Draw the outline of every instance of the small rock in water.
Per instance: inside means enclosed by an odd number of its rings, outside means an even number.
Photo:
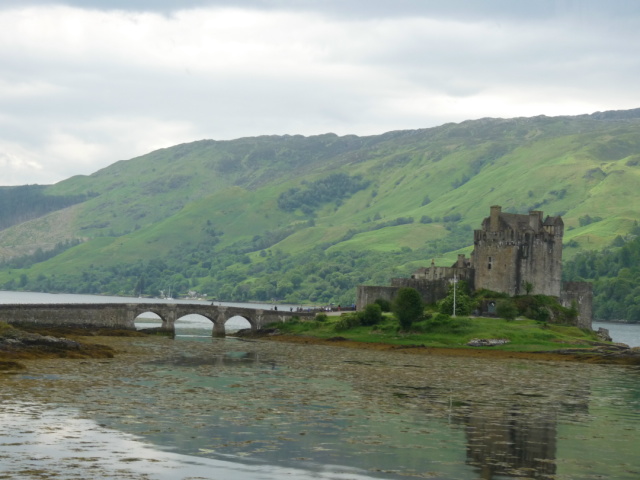
[[[507,339],[480,339],[476,338],[469,341],[466,345],[469,346],[479,347],[494,346],[502,345],[511,342]]]
[[[605,328],[600,327],[596,333],[596,335],[601,341],[612,342],[612,339],[609,334],[609,330]]]

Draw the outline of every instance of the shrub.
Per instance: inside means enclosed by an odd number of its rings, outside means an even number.
[[[14,327],[5,322],[0,322],[0,332],[3,332],[7,330],[12,330],[13,328]]]
[[[379,325],[375,327],[375,332],[386,334],[394,334],[398,333],[399,329],[399,326],[395,323],[384,323]]]
[[[301,328],[302,326],[301,331],[317,330],[318,329],[322,327],[322,323],[317,321],[303,321],[305,322],[300,322]]]
[[[546,307],[542,306],[537,308],[532,311],[532,315],[531,315],[533,319],[539,322],[546,323],[550,320],[551,316],[550,312]]]
[[[569,309],[562,307],[554,297],[542,295],[533,295],[531,296],[523,296],[514,298],[514,302],[517,307],[519,314],[543,323],[549,322],[560,323],[572,323],[575,319],[578,311],[574,308]]]
[[[518,315],[518,310],[515,304],[511,300],[507,299],[501,299],[497,301],[496,312],[498,317],[506,319],[511,321],[515,319]]]
[[[400,324],[401,328],[404,330],[409,330],[413,322],[418,320],[423,316],[424,306],[421,296],[415,289],[408,287],[404,287],[399,290],[392,306],[393,311]]]
[[[380,298],[379,298],[374,301],[374,304],[376,304],[380,306],[382,312],[390,312],[391,310],[391,302],[388,300]]]
[[[360,326],[361,322],[358,314],[348,314],[342,316],[335,325],[334,328],[335,331],[343,331],[348,330],[355,327]]]
[[[433,318],[431,323],[436,324],[443,324],[448,322],[451,320],[451,316],[447,314],[443,313],[439,313],[434,317]]]
[[[359,318],[362,325],[370,326],[378,324],[382,321],[382,311],[380,305],[376,303],[366,305],[364,312],[359,312]]]
[[[315,320],[319,322],[325,322],[328,320],[328,316],[324,313],[319,313],[315,315]]]
[[[485,298],[489,299],[506,298],[510,298],[509,294],[501,292],[497,292],[485,289],[483,289],[475,291],[474,296],[477,299]]]
[[[576,303],[572,301],[572,308],[560,307],[560,315],[559,317],[561,322],[564,323],[574,324],[578,316],[578,309]]]
[[[435,333],[449,335],[460,335],[470,331],[473,327],[473,323],[469,318],[463,317],[458,317],[454,318],[449,316],[450,315],[440,313],[436,315],[431,319],[423,323],[421,330],[425,333]]]

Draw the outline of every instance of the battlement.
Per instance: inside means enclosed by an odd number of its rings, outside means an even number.
[[[559,297],[561,289],[562,243],[564,224],[561,218],[549,216],[543,221],[543,211],[532,211],[527,214],[515,214],[502,212],[501,206],[491,206],[490,216],[484,219],[479,230],[474,230],[474,251],[472,255],[472,261],[475,272],[475,286],[479,289],[486,289],[514,295],[524,294],[526,290],[534,293]]]

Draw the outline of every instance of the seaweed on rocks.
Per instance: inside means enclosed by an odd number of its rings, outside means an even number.
[[[22,364],[15,360],[21,360],[43,358],[72,358],[76,359],[97,358],[113,358],[114,354],[113,348],[104,345],[84,343],[74,339],[52,335],[48,332],[38,333],[23,330],[3,323],[0,327],[0,370],[12,370],[24,368]]]

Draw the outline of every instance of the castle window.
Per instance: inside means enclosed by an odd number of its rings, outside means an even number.
[[[488,270],[491,270],[492,266],[492,257],[488,257]]]
[[[529,256],[530,252],[530,248],[532,241],[531,235],[530,234],[526,234],[524,239],[524,243],[522,246],[522,258],[526,260]]]

